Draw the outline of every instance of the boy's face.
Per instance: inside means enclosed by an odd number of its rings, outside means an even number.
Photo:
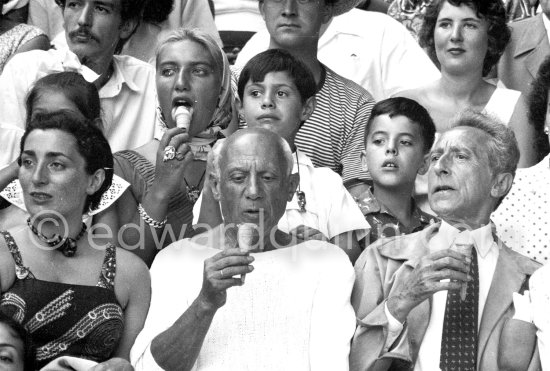
[[[260,127],[265,128],[278,134],[286,140],[292,143],[302,121],[307,120],[313,111],[316,99],[312,97],[303,104],[302,103],[300,94],[292,78],[285,72],[268,72],[263,81],[254,83],[250,80],[245,86],[240,111],[244,118],[249,128]]]
[[[362,165],[367,167],[373,179],[374,184],[386,187],[396,187],[413,184],[418,173],[424,174],[427,169],[423,151],[424,143],[418,124],[412,122],[404,116],[395,116],[391,118],[386,114],[375,118],[366,141],[366,148],[361,155]]]

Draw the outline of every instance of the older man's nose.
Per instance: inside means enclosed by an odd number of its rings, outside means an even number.
[[[246,197],[253,200],[258,199],[260,196],[260,188],[258,182],[258,177],[254,175],[252,175],[251,177],[250,175],[248,182],[246,186]]]
[[[449,172],[449,163],[450,159],[449,155],[445,154],[442,154],[437,160],[434,165],[434,169],[437,175],[438,174],[448,174]]]

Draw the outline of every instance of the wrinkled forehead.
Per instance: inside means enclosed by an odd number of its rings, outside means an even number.
[[[485,146],[488,140],[490,139],[487,133],[477,128],[461,126],[453,128],[443,133],[432,149],[432,153],[442,154],[454,152],[467,152],[479,158],[486,158]]]
[[[222,154],[220,165],[223,173],[235,169],[248,171],[263,172],[269,171],[278,174],[284,173],[284,154],[277,143],[267,138],[255,135],[245,135],[227,144],[225,150]]]

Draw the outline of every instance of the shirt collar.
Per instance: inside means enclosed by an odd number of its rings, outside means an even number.
[[[82,65],[76,54],[71,51],[67,48],[59,51],[61,57],[61,61],[60,66],[56,61],[55,65],[50,68],[43,68],[44,70],[67,71],[72,71],[77,72],[82,75],[85,80],[92,83],[100,76],[91,69],[86,66]],[[44,61],[43,63],[45,64],[48,62]]]
[[[103,98],[113,97],[119,94],[122,88],[123,84],[127,85],[129,89],[135,92],[140,92],[139,88],[134,81],[130,73],[124,65],[123,59],[113,55],[112,64],[113,62],[113,74],[109,80],[100,90],[100,96]]]
[[[395,218],[391,211],[381,202],[375,197],[373,191],[373,187],[369,187],[359,198],[363,201],[364,205],[361,208],[363,215],[374,213],[384,213],[389,215]],[[412,209],[412,215],[413,219],[425,219],[418,208],[413,197],[411,205]]]
[[[495,241],[493,237],[492,230],[492,225],[493,224],[489,223],[479,228],[470,231],[472,237],[474,241],[476,250],[479,255],[483,258],[485,258],[493,246]],[[446,222],[442,221],[439,233],[445,236],[445,241],[449,247],[450,247],[460,231]]]
[[[296,151],[292,154],[294,164],[293,173],[297,173],[298,172],[297,165],[313,168],[314,166],[312,163],[310,158],[304,153],[297,148],[296,147]]]

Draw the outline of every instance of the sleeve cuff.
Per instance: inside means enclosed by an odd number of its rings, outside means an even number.
[[[386,317],[387,317],[388,325],[387,329],[388,333],[384,347],[385,350],[388,351],[395,341],[401,334],[404,328],[404,324],[400,323],[390,312],[388,308],[387,300],[384,305],[384,309]]]

